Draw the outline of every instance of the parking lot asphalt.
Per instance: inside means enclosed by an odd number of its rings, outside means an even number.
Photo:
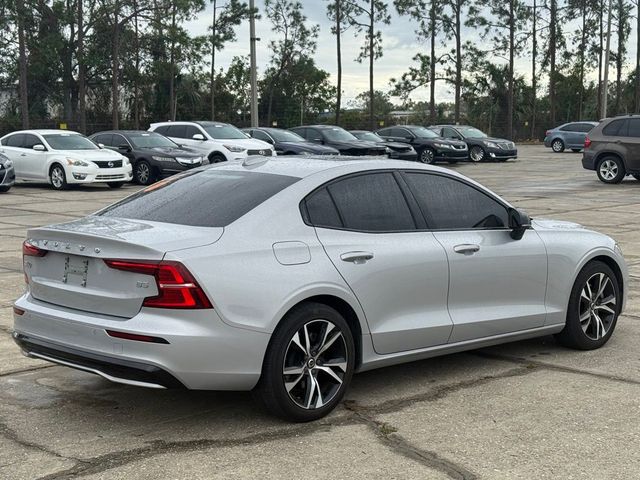
[[[158,391],[112,384],[99,377],[23,357],[11,339],[12,301],[23,292],[20,245],[29,227],[70,220],[100,208],[138,189],[134,185],[113,191],[104,186],[89,186],[58,193],[45,186],[15,186],[8,195],[0,195],[0,478],[10,480],[44,478],[139,479],[342,478],[407,479],[485,478],[490,479],[586,478],[595,479],[636,478],[640,476],[640,220],[640,183],[631,177],[618,186],[601,184],[594,173],[582,170],[578,153],[555,154],[541,146],[519,146],[520,158],[506,163],[460,164],[452,167],[484,184],[533,216],[575,221],[613,236],[621,245],[629,264],[631,282],[627,307],[610,342],[599,351],[579,352],[559,347],[550,336],[357,374],[343,404],[323,420],[309,424],[287,424],[258,411],[249,393]]]

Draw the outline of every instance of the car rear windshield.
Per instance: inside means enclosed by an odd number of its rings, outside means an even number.
[[[179,174],[157,183],[100,211],[96,215],[204,227],[225,227],[244,215],[271,197],[300,179],[296,177],[264,173],[221,170],[215,167],[201,170],[194,170],[184,174]]]

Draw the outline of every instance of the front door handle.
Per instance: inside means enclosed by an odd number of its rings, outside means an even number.
[[[370,252],[362,251],[353,251],[351,252],[347,252],[340,255],[341,260],[347,262],[351,262],[355,264],[361,264],[365,263],[373,258],[374,254]]]
[[[460,244],[453,247],[454,252],[466,255],[471,255],[479,251],[480,250],[480,246],[475,244]]]

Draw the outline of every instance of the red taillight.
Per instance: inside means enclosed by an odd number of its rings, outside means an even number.
[[[587,135],[585,138],[584,144],[584,148],[589,148],[591,144],[592,143],[590,138]]]
[[[550,134],[550,130],[549,130],[545,132],[545,136],[547,136],[547,138]]]
[[[47,254],[47,250],[40,249],[40,248],[32,244],[27,240],[23,241],[22,249],[23,255],[26,256],[42,257]]]
[[[204,309],[213,308],[207,296],[183,264],[173,261],[162,261],[158,262],[127,260],[103,260],[111,268],[155,277],[158,292],[157,296],[144,298],[143,306],[158,308],[187,309]]]
[[[108,335],[115,338],[125,339],[135,341],[139,341],[144,342],[153,343],[170,344],[166,339],[159,337],[144,335],[135,334],[124,332],[109,330],[105,330]]]
[[[26,311],[22,309],[15,306],[14,305],[13,310],[14,314],[20,316],[22,316],[25,312]]]

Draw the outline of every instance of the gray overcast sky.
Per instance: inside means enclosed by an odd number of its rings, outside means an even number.
[[[414,32],[415,26],[411,19],[398,15],[390,0],[388,9],[392,15],[391,25],[382,25],[384,56],[375,63],[375,88],[385,91],[389,89],[389,79],[400,76],[413,63],[411,59],[418,51],[425,51],[429,47],[419,42]],[[331,25],[326,16],[326,0],[301,0],[309,23],[320,24],[317,52],[313,55],[319,67],[331,73],[335,84],[336,62],[335,38],[330,31]],[[365,36],[355,38],[352,30],[343,34],[343,91],[347,102],[363,91],[368,90],[368,63],[360,64],[355,61]],[[218,67],[227,67],[233,57],[239,55],[249,55],[249,27],[247,22],[237,28],[238,41],[227,45],[217,57]],[[263,70],[270,58],[268,43],[274,37],[268,18],[264,17],[256,22],[257,36],[261,39],[257,47],[257,58],[259,70]],[[197,19],[189,23],[189,27],[193,35],[201,35],[206,33],[211,20],[212,7],[209,2],[206,10],[200,13]],[[442,82],[437,82],[436,101],[453,101],[453,92]],[[635,57],[636,29],[632,28],[628,46],[629,50],[626,71],[631,70]],[[519,73],[530,79],[530,57],[522,57],[517,60],[516,68]],[[468,31],[467,41],[482,42],[477,31]],[[428,91],[414,91],[413,100],[421,100],[428,98]],[[256,0],[256,6],[262,13],[264,5],[263,0]],[[573,27],[569,24],[565,27],[567,35],[572,33]],[[597,72],[591,72],[591,78],[597,77]],[[610,69],[610,75],[615,76],[615,69]],[[616,45],[614,36],[612,46]],[[544,77],[542,83],[547,84]],[[496,63],[501,61],[495,58]]]

